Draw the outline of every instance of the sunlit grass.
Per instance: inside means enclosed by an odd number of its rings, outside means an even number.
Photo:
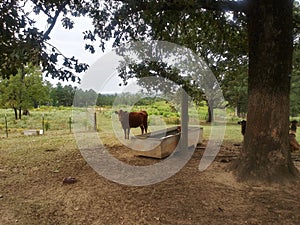
[[[70,128],[74,129],[75,126],[79,126],[82,131],[89,131],[94,130],[95,126],[94,113],[93,109],[88,110],[83,108],[79,109],[74,109],[71,107],[43,107],[39,109],[30,110],[30,116],[23,116],[21,120],[14,120],[14,113],[12,109],[0,109],[0,130],[1,146],[11,143],[12,142],[16,149],[20,148],[20,145],[32,145],[25,140],[34,140],[32,139],[28,139],[23,135],[23,131],[27,129],[35,129],[39,130],[43,128],[43,118],[44,122],[45,135],[38,138],[43,141],[39,147],[42,148],[50,147],[59,142],[52,139],[61,139],[61,136],[55,134],[70,135]],[[106,143],[118,144],[122,143],[117,139],[124,138],[124,135],[118,117],[111,108],[106,107],[101,110],[96,112],[97,131],[101,139]],[[241,127],[237,124],[238,118],[231,116],[233,111],[227,110],[227,123],[214,123],[212,124],[206,123],[204,119],[198,118],[200,121],[200,126],[204,128],[203,136],[206,141],[210,138],[212,126],[216,130],[221,130],[225,128],[224,143],[241,143],[243,139],[241,132]],[[169,123],[165,116],[158,112],[162,109],[166,109],[167,105],[166,104],[160,105],[156,103],[151,111],[149,106],[139,106],[143,109],[149,110],[148,123],[149,121],[148,132],[151,132],[178,125],[179,121],[175,123]],[[8,126],[9,140],[5,139],[6,135],[5,130],[5,115],[8,122]],[[139,135],[141,132],[140,128],[133,128],[130,132],[134,135]],[[203,115],[206,112],[207,108],[199,109]],[[300,135],[297,135],[297,139],[300,143]],[[79,115],[81,121],[76,121]]]
[[[23,140],[25,140],[22,133],[25,129],[43,129],[43,118],[44,120],[45,138],[39,138],[42,139],[49,139],[48,133],[55,132],[70,133],[70,125],[73,130],[77,125],[77,129],[84,131],[89,131],[95,128],[94,122],[95,122],[94,114],[93,110],[67,108],[65,107],[45,107],[41,108],[30,111],[30,116],[23,116],[22,120],[15,120],[13,110],[9,109],[0,109],[0,137],[5,137],[5,114],[8,122],[9,137],[14,138],[19,137]],[[111,108],[103,108],[102,111],[97,111],[96,114],[97,130],[101,139],[103,139],[105,143],[112,143],[117,144],[121,143],[117,139],[115,133],[118,133],[118,138],[123,138],[123,132],[118,117]],[[174,123],[169,123],[168,117],[166,117],[160,113],[161,109],[166,109],[167,105],[165,104],[161,105],[155,104],[153,109],[150,110],[149,106],[139,106],[149,111],[148,121],[149,123],[148,132],[151,132],[169,127],[178,125],[180,121],[176,119]],[[242,136],[240,133],[240,127],[237,123],[235,118],[229,118],[226,128],[224,139],[229,142],[242,142]],[[200,124],[204,129],[204,139],[209,140],[211,129],[211,124],[207,124],[199,115]],[[140,128],[134,128],[130,130],[132,134],[137,135],[141,133]],[[223,124],[214,125],[214,129],[222,129]],[[204,108],[200,110],[203,115],[207,110],[204,106]],[[192,115],[189,120],[193,120]],[[70,124],[70,118],[72,123]]]
[[[12,109],[0,109],[0,132],[5,132],[6,126],[5,121],[5,117],[7,121],[8,129],[9,133],[22,133],[23,130],[28,129],[43,129],[44,125],[44,129],[53,131],[58,130],[69,130],[69,120],[72,115],[72,108],[47,107],[47,108],[36,109],[30,110],[30,116],[22,116],[21,121],[20,119],[16,120],[14,113]]]

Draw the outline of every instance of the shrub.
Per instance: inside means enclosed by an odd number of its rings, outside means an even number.
[[[178,117],[172,116],[168,118],[166,118],[164,119],[167,125],[168,124],[180,124],[180,118]]]
[[[45,129],[47,132],[50,128],[50,123],[47,121],[45,121]]]

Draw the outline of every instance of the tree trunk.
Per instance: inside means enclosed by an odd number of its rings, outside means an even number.
[[[275,1],[261,0],[251,0],[250,7],[248,12],[249,52],[249,90],[247,125],[243,149],[239,158],[234,165],[235,172],[239,180],[246,180],[275,182],[293,178],[299,174],[291,159],[289,137],[289,102],[290,78],[292,66],[292,0],[279,0]]]
[[[19,119],[21,119],[22,115],[22,111],[20,106],[19,108]]]
[[[17,108],[13,107],[15,116],[16,121],[18,119],[18,115]]]
[[[208,117],[206,121],[206,122],[210,123],[214,121],[214,109],[212,103],[208,104],[210,103],[207,103],[208,109]]]

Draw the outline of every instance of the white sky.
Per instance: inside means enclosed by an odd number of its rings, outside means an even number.
[[[94,62],[102,56],[105,55],[100,48],[96,48],[96,52],[92,55],[89,51],[85,50],[85,43],[83,39],[83,32],[87,30],[92,27],[90,19],[82,17],[80,18],[73,18],[74,22],[74,28],[69,30],[62,27],[60,19],[59,19],[50,34],[50,38],[51,38],[49,42],[57,48],[58,48],[61,53],[68,57],[72,57],[73,56],[77,59],[82,63],[87,63],[91,67]],[[54,83],[53,79],[48,79]],[[110,50],[109,48],[106,52]],[[71,84],[73,83],[69,82]]]
[[[49,42],[60,50],[65,56],[69,57],[73,56],[83,63],[86,63],[90,65],[89,69],[84,73],[80,74],[82,81],[82,85],[78,85],[83,89],[87,89],[83,83],[89,83],[91,88],[98,92],[103,93],[111,94],[125,92],[136,92],[141,88],[135,85],[136,80],[129,81],[127,86],[120,86],[119,83],[123,84],[122,80],[117,75],[116,70],[109,69],[110,73],[106,71],[105,67],[117,67],[115,60],[111,58],[112,54],[112,41],[107,43],[104,53],[99,47],[99,43],[95,42],[94,45],[96,52],[93,54],[86,50],[85,49],[85,42],[83,39],[83,32],[89,29],[93,29],[91,19],[87,17],[81,17],[79,18],[73,18],[74,24],[74,28],[70,30],[65,29],[61,24],[60,20],[58,20],[50,35],[51,40]],[[68,84],[79,86],[73,83],[75,82],[63,82],[59,80],[54,80],[50,78],[46,78],[53,84],[60,82],[64,85]],[[95,83],[90,83],[92,79]],[[93,79],[89,78],[93,75]],[[84,79],[88,79],[88,81],[84,81]],[[44,24],[39,26],[45,26]],[[99,85],[96,88],[95,85]]]
[[[91,23],[89,18],[80,18],[74,18],[75,23],[73,29],[67,30],[61,26],[61,24],[59,20],[52,31],[50,35],[51,38],[50,43],[57,47],[64,54],[67,56],[73,56],[73,55],[81,61],[86,62],[90,64],[96,61],[98,57],[104,54],[100,49],[97,49],[96,53],[92,54],[84,49],[85,43],[83,39],[83,32],[91,28]]]
[[[67,57],[71,57],[74,56],[80,62],[89,64],[90,68],[86,73],[89,73],[89,70],[94,67],[93,64],[102,57],[105,57],[112,49],[112,42],[108,42],[106,48],[105,53],[98,47],[99,43],[95,42],[94,45],[96,52],[93,54],[86,50],[85,49],[85,40],[83,39],[84,35],[83,32],[93,28],[92,24],[91,19],[87,17],[73,18],[71,19],[74,21],[74,25],[73,29],[68,30],[63,27],[61,23],[61,16],[57,21],[53,29],[50,34],[50,38],[49,43],[57,48],[61,53]],[[110,93],[123,92],[124,86],[119,87],[119,83],[122,83],[121,79],[115,74],[103,74],[99,73],[94,76],[105,76],[111,78],[108,80],[106,80],[105,84],[101,93]],[[41,12],[39,15],[31,14],[33,18],[36,22],[36,26],[45,31],[48,27],[46,20],[48,18]],[[50,77],[45,79],[50,81],[54,85],[59,82],[65,85],[69,85],[78,86],[78,84],[71,81],[65,82]],[[79,76],[84,80],[85,73],[80,73]],[[28,11],[32,9],[28,5]],[[99,67],[102,65],[96,65]]]

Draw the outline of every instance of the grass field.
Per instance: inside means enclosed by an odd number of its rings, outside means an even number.
[[[32,111],[30,117],[25,117],[20,121],[14,121],[12,112],[8,110],[0,110],[0,216],[0,224],[8,225],[13,224],[35,225],[72,224],[276,224],[279,220],[283,224],[296,224],[299,219],[299,185],[274,187],[254,186],[237,183],[227,169],[228,162],[222,158],[215,159],[212,165],[204,172],[199,172],[198,168],[202,149],[198,148],[193,156],[183,169],[172,177],[160,183],[143,187],[133,187],[115,183],[99,175],[86,162],[77,146],[74,133],[69,130],[69,119],[72,115],[72,108],[52,108]],[[157,163],[154,159],[143,157],[131,157],[115,136],[114,126],[120,127],[120,123],[111,110],[107,109],[97,113],[97,128],[99,135],[111,153],[125,162],[146,165]],[[239,124],[230,119],[226,126],[225,136],[220,152],[232,155],[239,152],[239,147],[232,145],[242,141]],[[26,136],[21,133],[23,129],[41,129],[42,115],[49,124],[49,128],[43,135],[35,136]],[[93,129],[93,118],[88,119],[83,118],[82,123],[73,120],[72,127],[82,124],[83,136]],[[212,125],[201,121],[204,132],[204,139],[208,140],[211,134]],[[71,185],[64,185],[62,181],[67,176],[73,176],[79,181]],[[150,124],[150,132],[173,124]],[[9,121],[9,135],[6,139],[4,119],[5,113]],[[132,129],[133,134],[139,134],[141,129]],[[215,124],[217,130],[221,128],[221,124]],[[85,110],[76,110],[81,113],[86,114]]]
[[[44,129],[46,136],[40,138],[47,142],[47,139],[58,134],[59,138],[62,135],[58,133],[69,134],[73,132],[71,130],[76,122],[74,120],[77,116],[78,110],[82,113],[82,118],[81,125],[83,130],[90,130],[94,128],[94,113],[89,113],[92,118],[88,118],[86,109],[73,109],[72,107],[43,107],[29,111],[31,112],[30,116],[23,116],[21,120],[15,120],[13,110],[9,109],[0,109],[0,138],[6,138],[6,130],[5,117],[6,117],[8,128],[8,136],[14,138],[20,137],[20,141],[26,139],[23,134],[23,130],[34,129],[40,130]],[[179,115],[175,113],[166,113],[162,110],[170,110],[167,105],[158,106],[154,104],[153,108],[146,106],[140,106],[135,110],[142,109],[146,109],[149,114],[148,120],[149,122],[149,132],[180,124],[180,120]],[[116,115],[114,113],[114,109],[108,108],[101,108],[101,111],[96,112],[97,129],[100,135],[110,141],[116,131],[120,132],[121,126]],[[225,142],[237,143],[242,141],[242,136],[240,132],[240,125],[237,124],[238,118],[232,116],[232,111],[229,111],[227,119],[226,128],[224,139]],[[199,116],[200,126],[204,128],[204,139],[209,139],[212,125],[205,122],[205,114],[207,109],[203,108],[198,110]],[[133,134],[140,134],[140,129],[131,129]],[[212,126],[218,127],[224,126],[225,125],[216,123]],[[300,137],[297,136],[297,139],[300,143]],[[195,111],[193,116],[195,117]]]
[[[0,147],[1,155],[1,159],[11,166],[14,164],[21,164],[26,162],[27,166],[31,166],[43,164],[48,160],[48,156],[47,152],[55,151],[58,155],[60,151],[62,154],[71,153],[77,150],[76,142],[74,134],[69,130],[69,119],[72,118],[72,108],[48,108],[31,111],[30,116],[23,116],[22,120],[16,121],[13,114],[12,110],[0,110],[0,134],[1,142]],[[113,146],[120,143],[116,137],[113,129],[117,129],[121,130],[121,126],[116,115],[109,109],[97,113],[97,130],[102,141],[107,145]],[[231,143],[240,143],[242,140],[242,136],[240,133],[240,126],[234,122],[226,123],[226,130],[224,140],[224,142]],[[21,131],[28,129],[42,129],[42,119],[44,115],[45,123],[49,123],[48,130],[45,131],[44,135],[34,136],[25,136]],[[204,122],[200,123],[203,128],[204,133],[203,135],[205,140],[209,139],[212,125]],[[164,124],[150,123],[149,130],[152,131],[158,130],[167,127],[174,126],[174,124]],[[86,131],[93,129],[93,125],[89,124],[89,122],[86,118],[86,124],[84,121],[82,129]],[[6,139],[4,115],[7,115],[9,135]],[[130,131],[134,134],[140,134],[140,129],[137,128]],[[57,165],[53,166],[52,171],[59,171],[59,161]],[[9,161],[5,160],[5,156],[9,156]],[[73,120],[72,128],[75,124]],[[216,125],[217,128],[222,125]]]
[[[32,110],[30,116],[23,116],[22,120],[14,120],[14,116],[12,110],[0,109],[0,134],[1,142],[0,147],[1,155],[5,156],[4,151],[10,156],[9,164],[22,163],[25,159],[27,164],[32,165],[43,163],[47,160],[45,152],[54,151],[64,149],[64,153],[73,151],[77,148],[74,133],[70,129],[70,117],[73,121],[73,108],[53,108],[48,108]],[[121,132],[118,138],[123,138],[121,126],[116,115],[109,109],[105,109],[101,112],[97,112],[97,129],[101,139],[104,144],[112,146],[121,143],[116,136],[115,132]],[[235,122],[228,122],[226,125],[226,130],[224,138],[224,143],[239,143],[243,140],[240,131],[240,126]],[[27,129],[42,129],[42,117],[45,123],[49,123],[48,127],[45,131],[44,135],[34,136],[24,136],[23,131]],[[160,123],[149,123],[149,132],[176,125],[165,123],[159,116],[161,115],[154,115],[161,119]],[[204,132],[203,135],[204,140],[208,140],[210,137],[212,125],[202,121],[201,126]],[[82,124],[83,131],[88,131],[93,129],[93,121],[84,118]],[[6,137],[4,116],[7,115],[8,125],[8,139]],[[132,134],[140,134],[140,128],[131,129]],[[72,121],[72,129],[77,123]],[[215,125],[217,130],[222,125]],[[81,109],[81,112],[85,115],[86,111]],[[53,171],[59,169],[54,166]]]
[[[69,118],[72,117],[72,108],[60,107],[48,107],[44,108],[35,109],[30,111],[30,116],[22,116],[22,120],[15,120],[13,110],[9,109],[0,109],[0,131],[5,131],[5,116],[7,119],[9,133],[20,133],[26,129],[43,129],[43,118],[44,120],[44,128],[48,130],[69,130]]]

